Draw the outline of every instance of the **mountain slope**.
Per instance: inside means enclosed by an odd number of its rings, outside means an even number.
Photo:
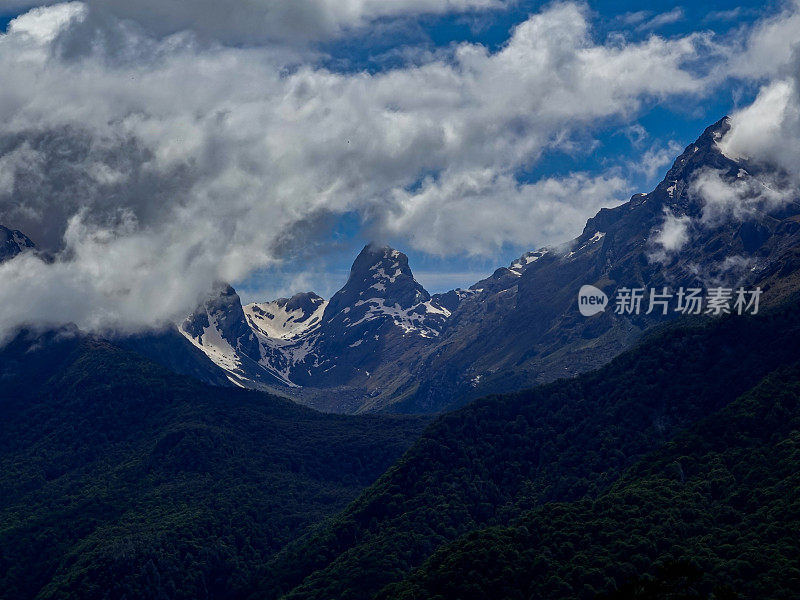
[[[646,330],[665,319],[659,315],[616,315],[611,310],[588,320],[578,313],[576,301],[579,288],[588,283],[605,291],[611,299],[622,287],[651,289],[728,286],[755,287],[786,252],[800,244],[800,190],[778,206],[753,204],[750,211],[709,220],[708,202],[697,189],[697,179],[711,175],[726,183],[758,187],[765,174],[756,167],[725,157],[716,143],[729,127],[726,118],[708,128],[696,142],[687,147],[652,193],[635,195],[629,202],[613,209],[604,209],[588,221],[582,235],[562,249],[547,249],[528,255],[473,288],[485,290],[455,311],[448,327],[441,336],[442,347],[426,363],[426,369],[415,378],[421,382],[395,410],[432,410],[487,393],[514,389],[579,373],[597,367],[637,341]],[[686,244],[667,252],[658,241],[667,221],[685,225]],[[765,293],[764,302],[772,301]]]
[[[286,598],[369,598],[428,559],[439,547],[476,528],[507,524],[526,510],[545,503],[595,498],[609,488],[626,469],[681,431],[729,404],[770,372],[800,359],[800,311],[793,306],[754,318],[735,317],[690,329],[669,329],[595,372],[512,395],[486,398],[438,419],[394,467],[325,529],[286,549],[263,577],[266,596],[289,592]]]
[[[800,190],[782,189],[778,172],[726,156],[717,144],[730,126],[725,118],[710,127],[678,157],[664,179],[650,194],[638,194],[614,209],[604,209],[588,221],[581,236],[562,246],[529,252],[470,288],[432,296],[415,281],[406,256],[391,248],[369,245],[356,258],[347,283],[327,304],[316,295],[313,314],[300,309],[288,330],[284,328],[292,317],[277,305],[262,304],[263,316],[250,309],[245,319],[237,300],[229,304],[224,325],[184,332],[240,385],[270,389],[326,411],[429,413],[456,407],[488,393],[511,391],[592,370],[636,343],[649,328],[677,317],[675,312],[621,315],[610,309],[587,320],[577,309],[577,292],[583,285],[595,285],[613,299],[620,288],[661,289],[764,286],[763,304],[780,301],[784,293],[775,287],[776,276],[784,287],[799,264],[790,255],[800,244]],[[204,345],[196,343],[202,334],[220,339]],[[267,313],[282,325],[272,328]]]
[[[609,598],[793,598],[800,590],[800,563],[796,560],[800,524],[800,363],[773,373],[731,405],[697,424],[665,447],[642,460],[608,491],[596,499],[585,499],[572,504],[550,504],[528,512],[510,526],[476,531],[437,551],[427,564],[401,584],[389,587],[377,597],[386,599],[445,598],[493,598],[498,600],[537,597],[564,599],[602,595]]]
[[[402,453],[425,423],[414,418],[350,417],[320,414],[286,400],[251,391],[206,386],[172,374],[138,356],[103,341],[61,332],[31,341],[21,335],[0,352],[0,492],[0,596],[5,600],[29,598],[105,598],[110,597],[235,598],[248,588],[256,568],[307,527],[344,506]]]

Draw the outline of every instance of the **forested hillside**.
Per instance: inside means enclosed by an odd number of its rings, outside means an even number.
[[[670,444],[639,462],[612,488],[597,499],[587,498],[574,503],[554,503],[529,511],[510,526],[479,530],[439,550],[425,566],[402,583],[385,589],[378,598],[401,600],[458,598],[462,599],[593,598],[602,593],[607,598],[797,598],[800,586],[800,363],[779,370],[725,409],[701,421]]]
[[[577,502],[575,511],[616,492],[609,491],[627,469],[686,429],[720,411],[775,370],[800,360],[800,310],[792,305],[754,318],[736,317],[688,328],[666,329],[598,371],[517,394],[486,398],[438,419],[406,455],[329,526],[284,551],[265,573],[258,596],[296,598],[371,598],[388,585],[401,580],[444,546],[471,531],[515,523],[527,510],[568,510],[542,507],[552,503]],[[415,597],[427,598],[427,578],[418,583],[409,582],[391,593],[425,588]],[[634,572],[622,569],[623,577],[648,572],[641,561]],[[425,572],[436,578],[439,562],[432,562]],[[697,515],[690,511],[680,517],[689,524]],[[496,556],[497,569],[503,574],[504,558]],[[689,472],[700,481],[704,476],[702,469]],[[487,565],[487,581],[491,582],[492,569]]]
[[[402,454],[425,425],[421,419],[324,415],[279,398],[252,391],[210,387],[170,373],[141,358],[97,339],[52,337],[29,344],[22,335],[0,354],[0,596],[7,600],[34,598],[236,598],[252,588],[255,569],[309,526],[343,507]]]

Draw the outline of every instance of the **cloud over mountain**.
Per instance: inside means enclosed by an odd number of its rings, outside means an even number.
[[[343,214],[354,214],[374,233],[406,239],[411,247],[434,253],[487,253],[504,244],[553,243],[572,236],[590,212],[624,198],[626,183],[615,172],[602,176],[574,173],[533,182],[518,177],[548,151],[586,142],[598,128],[629,119],[654,101],[706,95],[720,79],[695,65],[715,61],[725,67],[728,56],[706,33],[629,42],[614,38],[598,42],[585,4],[553,4],[517,26],[506,43],[496,51],[475,43],[461,43],[417,63],[375,73],[335,71],[325,67],[313,52],[273,38],[249,39],[246,29],[260,23],[251,11],[287,11],[285,3],[250,1],[223,19],[215,2],[202,5],[192,17],[177,2],[71,3],[35,9],[13,21],[0,44],[0,223],[20,229],[57,256],[51,264],[23,256],[0,266],[0,316],[0,333],[27,322],[74,322],[84,328],[134,330],[179,318],[196,304],[217,280],[235,281],[282,258],[281,251],[294,232],[309,234]],[[421,12],[482,9],[498,4],[487,0],[430,3],[308,0],[291,6],[313,21],[290,16],[312,38],[337,34],[372,19]],[[248,42],[247,46],[218,44],[203,32],[210,27],[232,32],[230,41]],[[163,30],[158,30],[147,15],[164,13]]]

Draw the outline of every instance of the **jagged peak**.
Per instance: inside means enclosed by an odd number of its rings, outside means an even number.
[[[352,304],[359,298],[386,298],[404,308],[430,300],[430,295],[415,279],[409,266],[408,257],[403,253],[391,247],[371,243],[364,247],[354,261],[347,284],[330,300],[335,308],[341,299],[348,298]]]
[[[366,271],[375,270],[387,263],[397,263],[397,268],[410,273],[407,256],[401,252],[389,246],[377,244],[373,242],[364,247],[355,259],[350,272],[350,277],[357,276]]]
[[[10,259],[19,254],[28,250],[33,251],[38,250],[34,242],[19,230],[11,229],[4,226],[0,225],[0,262]]]
[[[696,173],[705,168],[724,170],[730,170],[738,167],[737,163],[724,155],[718,144],[721,139],[730,129],[730,118],[725,116],[705,129],[695,142],[689,144],[675,160],[663,178],[650,193],[636,193],[625,203],[613,208],[603,208],[594,216],[588,219],[585,228],[577,241],[582,241],[600,233],[609,231],[617,221],[621,219],[633,209],[645,207],[650,211],[660,214],[665,206],[671,206],[680,200],[683,190],[688,187]]]

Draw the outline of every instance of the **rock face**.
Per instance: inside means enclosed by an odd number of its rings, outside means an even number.
[[[278,378],[262,364],[263,357],[259,334],[255,331],[248,321],[238,295],[230,285],[221,283],[216,286],[214,294],[179,326],[179,330],[195,347],[201,351],[215,364],[226,372],[231,382],[242,387],[263,387],[268,390],[271,386],[289,383]]]
[[[249,325],[258,332],[267,337],[277,339],[291,340],[320,323],[327,302],[321,297],[313,292],[295,294],[290,298],[282,298],[272,302],[251,304],[243,307]]]

